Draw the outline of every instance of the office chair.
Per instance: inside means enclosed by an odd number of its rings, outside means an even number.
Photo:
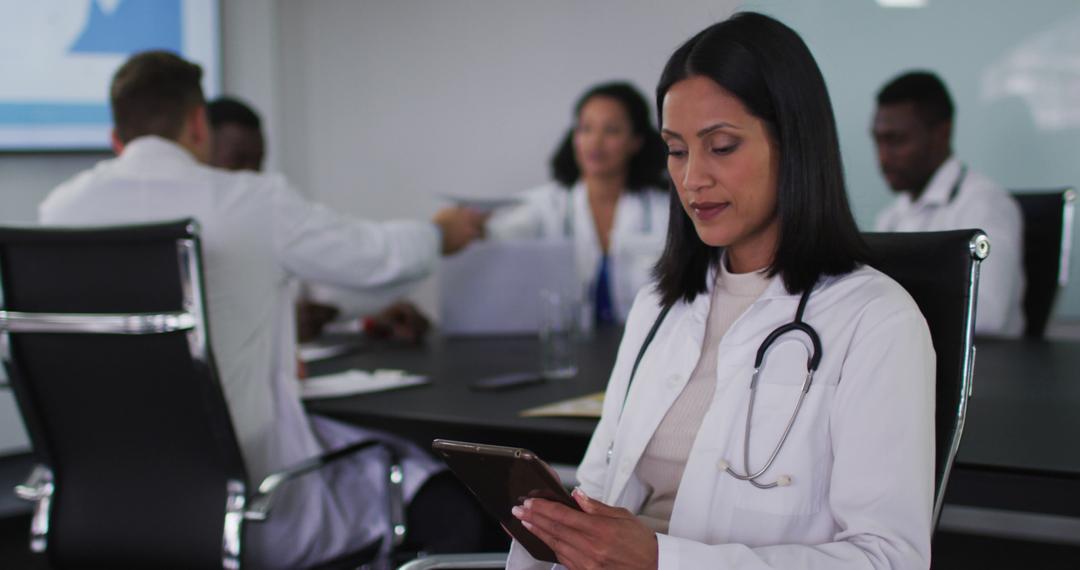
[[[335,450],[270,475],[251,490],[210,347],[207,323],[198,224],[191,219],[152,225],[89,229],[0,228],[0,352],[32,443],[37,464],[27,482],[16,489],[18,496],[36,503],[31,523],[31,551],[44,553],[54,567],[130,567],[239,568],[244,561],[243,538],[245,523],[263,521],[270,515],[276,490],[283,484],[374,444],[366,442]],[[381,547],[377,543],[340,561],[346,565],[372,558]]]
[[[1072,240],[1072,228],[1076,193],[1071,187],[1046,191],[1013,191],[1012,195],[1020,207],[1023,219],[1023,258],[1026,286],[1023,298],[1023,307],[1025,315],[1025,337],[1035,339],[1043,338],[1058,290],[1066,285],[1068,281],[1070,251]]]
[[[956,230],[943,232],[867,233],[863,235],[874,256],[872,265],[902,285],[917,303],[928,324],[936,354],[935,477],[933,524],[935,528],[939,519],[951,469],[959,446],[967,414],[968,400],[972,395],[975,352],[973,341],[980,264],[990,254],[990,241],[982,230]]]

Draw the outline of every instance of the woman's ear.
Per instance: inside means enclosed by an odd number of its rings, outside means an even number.
[[[185,127],[188,148],[194,153],[198,160],[204,163],[209,163],[211,148],[211,139],[212,135],[209,124],[205,105],[199,105],[189,113]]]

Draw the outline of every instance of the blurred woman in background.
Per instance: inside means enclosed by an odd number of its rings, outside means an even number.
[[[651,280],[651,271],[662,251],[667,228],[668,200],[665,190],[663,142],[650,120],[648,104],[640,93],[628,83],[614,82],[594,86],[581,96],[574,108],[574,123],[551,160],[553,182],[526,192],[520,205],[496,213],[486,224],[487,235],[493,239],[573,239],[577,274],[582,290],[593,304],[597,323],[624,322],[637,291]]]

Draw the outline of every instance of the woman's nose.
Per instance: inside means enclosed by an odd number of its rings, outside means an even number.
[[[706,167],[705,162],[691,153],[687,158],[686,168],[684,173],[683,182],[684,188],[689,191],[697,191],[709,187],[713,182],[713,177]]]

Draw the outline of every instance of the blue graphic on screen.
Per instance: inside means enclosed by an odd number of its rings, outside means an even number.
[[[86,26],[70,49],[70,53],[126,54],[153,49],[162,49],[180,53],[182,48],[181,11],[180,0],[124,0],[119,3],[111,13],[106,13],[97,1],[90,2],[90,12]]]
[[[216,93],[214,78],[218,67],[217,22],[220,0],[0,0],[0,19],[26,18],[31,25],[12,28],[0,38],[0,51],[20,54],[19,60],[0,60],[0,69],[10,81],[0,81],[0,151],[46,149],[107,149],[112,120],[108,102],[108,92],[113,73],[131,54],[151,50],[166,50],[199,63],[205,69],[208,94]],[[26,53],[17,52],[28,45]]]

